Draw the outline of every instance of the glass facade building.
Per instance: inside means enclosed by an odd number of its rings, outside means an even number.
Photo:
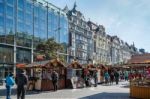
[[[42,3],[35,0],[0,0],[0,69],[3,69],[2,68],[9,71],[9,69],[12,70],[16,63],[29,63],[33,62],[33,56],[34,50],[38,43],[46,40],[53,37],[56,41],[63,44],[68,45],[68,20],[66,16],[66,13],[64,12],[59,8],[47,2],[42,2]],[[7,68],[7,67],[11,67],[12,68]],[[1,70],[0,71],[1,74]]]

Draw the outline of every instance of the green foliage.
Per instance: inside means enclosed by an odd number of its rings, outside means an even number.
[[[57,52],[64,52],[64,46],[61,44],[57,43],[54,39],[55,38],[49,38],[48,40],[37,45],[36,49],[37,53],[44,55],[47,57],[52,58],[50,59],[54,58],[59,57],[60,59],[61,60],[65,58],[61,56],[61,57],[57,56]],[[60,58],[62,57],[62,59]]]

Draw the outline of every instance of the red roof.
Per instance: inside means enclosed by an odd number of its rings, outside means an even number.
[[[138,63],[150,63],[150,54],[148,53],[149,54],[145,54],[133,55],[129,61],[127,62],[131,64]]]
[[[20,64],[16,64],[17,69],[18,68],[22,68],[26,66],[26,64],[22,63],[18,63]]]

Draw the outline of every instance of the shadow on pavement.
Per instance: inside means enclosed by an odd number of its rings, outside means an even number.
[[[80,98],[81,99],[134,99],[129,97],[129,93],[109,93],[103,92],[105,93],[100,93],[88,96]],[[115,90],[115,89],[114,88],[114,90]]]
[[[52,91],[28,91],[27,90],[26,95],[30,95],[44,93],[48,93]],[[6,89],[0,89],[0,96],[6,96]],[[17,91],[14,87],[11,92],[11,94],[12,96],[17,95]]]

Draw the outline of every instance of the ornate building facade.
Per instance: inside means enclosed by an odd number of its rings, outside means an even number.
[[[67,14],[69,22],[69,49],[68,47],[69,53],[69,63],[73,61],[75,59],[76,59],[82,64],[86,64],[91,62],[92,61],[93,51],[93,43],[92,32],[87,24],[87,23],[82,13],[81,12],[76,10],[76,4],[74,4],[74,6],[72,10],[69,10],[67,6],[64,9],[64,10]]]
[[[137,48],[136,48],[133,43],[133,45],[130,45],[126,43],[122,40],[116,36],[111,36],[107,34],[106,34],[104,26],[95,24],[94,22],[88,21],[88,24],[90,28],[93,33],[94,50],[93,55],[93,63],[96,64],[102,64],[111,65],[127,63],[127,62],[131,57],[132,55],[137,54],[138,54]]]

